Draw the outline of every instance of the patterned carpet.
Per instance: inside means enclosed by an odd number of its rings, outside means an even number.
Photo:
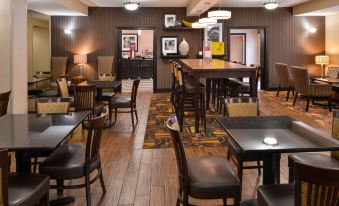
[[[147,124],[143,147],[146,149],[149,148],[155,149],[160,148],[168,148],[173,147],[172,144],[170,135],[166,127],[166,120],[174,114],[170,101],[170,94],[160,94],[152,97],[149,111]],[[206,117],[207,129],[207,133],[200,133],[199,137],[195,137],[194,121],[194,117],[186,117],[185,119],[182,137],[182,140],[185,147],[203,147],[210,146],[208,147],[219,146],[225,146],[227,137],[225,132],[223,130],[215,120],[216,116],[222,116],[214,111],[209,111]]]

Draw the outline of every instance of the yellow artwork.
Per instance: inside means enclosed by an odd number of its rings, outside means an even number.
[[[212,55],[224,55],[224,42],[212,42]]]

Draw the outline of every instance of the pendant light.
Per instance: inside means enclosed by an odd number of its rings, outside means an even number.
[[[200,22],[201,18],[200,20],[201,10],[197,10],[198,14],[199,12],[199,17],[198,21],[192,23],[192,28],[198,28],[196,29],[202,28],[206,28],[207,26],[207,24],[206,23],[202,23]]]
[[[139,5],[140,4],[136,2],[131,0],[128,0],[128,1],[124,3],[124,5],[125,9],[133,11],[134,10],[138,9]]]
[[[217,23],[217,19],[213,18],[201,18],[200,20],[199,18],[199,23],[204,24],[208,24],[206,25],[211,24],[216,24]]]
[[[278,3],[274,0],[270,0],[263,3],[263,4],[266,9],[271,10],[276,9],[278,7]]]
[[[219,9],[219,10],[212,11],[208,12],[208,17],[210,18],[214,18],[218,20],[221,19],[230,19],[231,17],[231,12],[226,10],[221,10],[221,0],[220,0]]]

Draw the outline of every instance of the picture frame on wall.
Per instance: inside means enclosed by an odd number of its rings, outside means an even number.
[[[165,36],[161,37],[161,49],[162,55],[166,56],[167,55],[174,55],[178,54],[178,37],[174,36]]]
[[[173,27],[175,26],[176,18],[176,14],[164,14],[164,27],[169,28],[169,27]]]
[[[219,42],[223,42],[223,24],[221,23],[217,23],[215,24],[208,25],[205,29],[204,27],[204,41]]]
[[[121,40],[122,50],[123,52],[127,52],[130,51],[130,45],[132,42],[135,43],[136,50],[134,51],[138,51],[138,34],[122,34]]]

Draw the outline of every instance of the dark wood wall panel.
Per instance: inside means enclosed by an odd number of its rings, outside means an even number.
[[[116,27],[152,27],[156,29],[157,49],[155,55],[157,58],[157,88],[169,88],[171,79],[169,73],[167,59],[160,59],[160,36],[178,36],[180,42],[184,37],[190,46],[190,58],[195,58],[202,46],[203,34],[202,30],[183,30],[169,31],[163,30],[163,13],[176,13],[178,19],[184,19],[192,22],[197,18],[185,17],[186,12],[185,8],[141,8],[133,12],[127,11],[123,8],[90,8],[88,17],[61,17],[57,16],[53,17],[51,22],[52,30],[52,56],[69,56],[72,63],[73,54],[82,53],[87,53],[89,63],[86,70],[86,75],[90,78],[96,78],[96,57],[102,55],[111,55],[115,56]],[[262,26],[267,27],[268,33],[268,71],[269,87],[275,86],[275,80],[274,63],[279,62],[284,62],[290,65],[296,65],[308,67],[312,73],[320,73],[320,68],[314,65],[314,56],[325,52],[325,17],[298,17],[292,16],[290,8],[282,8],[271,11],[261,8],[229,8],[232,12],[232,19],[224,21],[224,36],[226,41],[226,31],[228,27],[249,26]],[[76,75],[79,69],[70,64],[69,71],[71,75]],[[317,32],[313,34],[309,33],[306,29],[307,25],[317,28]],[[72,34],[68,36],[64,33],[64,29],[72,29]]]

